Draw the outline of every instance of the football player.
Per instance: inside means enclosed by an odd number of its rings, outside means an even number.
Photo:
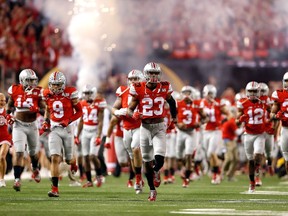
[[[268,171],[271,176],[274,174],[274,169],[272,166],[272,161],[274,160],[273,155],[273,150],[275,149],[274,138],[274,131],[273,126],[271,121],[269,121],[270,117],[270,113],[273,101],[272,103],[272,101],[269,95],[269,88],[267,84],[262,82],[259,83],[260,93],[260,100],[267,105],[266,115],[265,113],[265,115],[267,119],[266,123],[265,138],[265,154],[266,158],[264,158],[263,163],[264,168],[266,168],[266,159],[267,161],[267,167]],[[262,183],[260,182],[259,182],[260,184]]]
[[[171,126],[167,128],[166,133],[166,140],[167,142],[166,147],[166,151],[163,168],[164,170],[164,174],[163,183],[166,184],[170,183],[174,183],[175,179],[174,173],[175,175],[176,159],[176,135],[177,133],[176,128],[174,124],[171,124],[172,116],[171,118],[170,108],[167,102],[165,102],[165,109],[167,114],[166,115],[164,119],[167,125]],[[179,92],[173,91],[172,95],[175,100],[177,101],[181,96]]]
[[[103,116],[104,110],[107,105],[106,100],[103,98],[95,99],[97,90],[96,87],[92,87],[91,85],[84,85],[82,92],[83,96],[83,100],[80,102],[82,107],[83,115],[80,119],[78,124],[77,137],[79,137],[82,131],[81,138],[82,152],[84,159],[84,167],[86,174],[87,182],[82,187],[93,187],[92,179],[91,174],[91,163],[93,164],[96,172],[97,187],[100,187],[102,183],[102,175],[101,164],[98,157],[98,154],[101,142],[101,138],[103,123]]]
[[[265,138],[264,134],[265,130],[266,119],[265,115],[267,107],[265,103],[264,103],[259,99],[260,95],[260,91],[259,84],[254,81],[250,81],[246,86],[245,90],[247,98],[240,99],[237,103],[238,113],[236,122],[244,123],[244,129],[243,140],[245,152],[248,160],[248,166],[250,183],[248,192],[252,194],[255,190],[256,182],[260,182],[259,171],[260,167],[263,157],[265,150]]]
[[[44,114],[45,104],[42,99],[41,94],[41,87],[37,86],[38,84],[38,78],[35,72],[31,69],[25,69],[20,72],[19,76],[19,80],[20,84],[15,84],[9,87],[8,91],[9,97],[6,110],[7,114],[6,118],[9,124],[13,124],[12,131],[12,135],[13,143],[15,151],[14,172],[15,181],[13,187],[16,191],[20,191],[21,186],[20,177],[21,179],[21,174],[24,168],[23,162],[26,143],[28,146],[28,152],[31,159],[33,172],[32,176],[37,183],[39,183],[41,179],[39,168],[38,160],[39,144],[39,134],[37,126],[37,114],[39,111],[42,115]],[[14,117],[12,114],[15,110]]]
[[[281,127],[281,134],[279,142],[280,144],[282,153],[285,160],[285,166],[287,174],[288,172],[288,102],[287,104],[288,98],[288,72],[286,72],[283,76],[282,83],[284,88],[274,91],[272,94],[271,98],[273,102],[272,109],[271,108],[270,118],[273,122],[273,128],[277,131],[281,124]],[[282,123],[280,124],[279,125],[279,121]]]
[[[140,130],[141,120],[138,118],[134,118],[127,116],[127,111],[128,105],[131,100],[131,96],[129,94],[129,90],[134,83],[138,83],[143,80],[143,75],[141,71],[137,70],[133,70],[128,73],[127,81],[129,85],[125,86],[120,86],[116,91],[117,98],[114,103],[112,111],[115,116],[121,118],[123,122],[123,141],[126,149],[130,157],[135,174],[135,182],[134,187],[136,194],[142,193],[143,184],[144,182],[142,178],[142,158],[140,150]]]
[[[211,184],[220,184],[221,180],[220,162],[217,155],[218,152],[221,147],[222,137],[221,127],[222,115],[226,115],[230,119],[230,113],[226,106],[226,101],[218,98],[216,98],[217,90],[215,86],[210,84],[206,84],[203,89],[203,98],[201,102],[200,107],[208,117],[208,118],[203,134],[203,145],[206,150],[207,159],[210,163],[212,170],[212,177]]]
[[[121,168],[122,167],[129,167],[129,176],[127,184],[127,188],[128,186],[130,188],[134,186],[133,184],[133,180],[135,176],[130,158],[127,151],[126,150],[123,139],[124,134],[123,133],[123,124],[122,119],[117,117],[113,115],[110,120],[109,125],[107,131],[107,135],[105,141],[104,147],[109,148],[107,149],[111,148],[112,143],[111,142],[111,137],[114,132],[114,144],[116,156],[118,162]],[[115,127],[116,125],[116,127],[113,132],[113,128]]]
[[[74,87],[66,86],[66,78],[64,74],[59,71],[54,71],[49,77],[48,84],[48,88],[43,90],[43,98],[46,102],[46,107],[44,117],[44,121],[42,125],[42,130],[44,131],[51,130],[48,141],[51,158],[51,170],[52,190],[48,192],[48,197],[59,197],[58,185],[59,173],[59,165],[62,160],[62,153],[64,149],[64,158],[67,163],[71,165],[71,171],[76,172],[78,168],[76,164],[76,160],[73,155],[74,139],[72,128],[69,124],[80,118],[83,114],[82,107],[79,101],[77,89]]]
[[[183,86],[181,90],[182,100],[178,100],[177,103],[178,116],[177,121],[177,127],[176,150],[176,155],[179,168],[184,168],[184,173],[182,177],[183,181],[182,187],[186,188],[189,185],[190,177],[192,170],[192,165],[193,155],[195,152],[197,143],[195,142],[196,138],[196,134],[195,129],[200,127],[199,115],[201,118],[205,118],[206,116],[203,112],[203,110],[197,109],[194,107],[193,100],[193,93],[194,89],[190,86]]]
[[[155,201],[157,194],[155,187],[159,187],[161,182],[160,171],[164,163],[164,159],[166,151],[166,132],[167,126],[164,121],[165,113],[164,111],[165,101],[167,101],[170,107],[170,111],[172,119],[171,123],[175,124],[177,121],[177,114],[176,103],[174,99],[171,95],[173,91],[170,83],[166,81],[161,81],[162,71],[158,63],[150,62],[145,65],[143,72],[146,81],[138,83],[136,83],[130,87],[130,93],[132,96],[131,101],[129,104],[128,115],[132,117],[137,105],[141,116],[135,116],[138,118],[140,117],[142,121],[140,129],[140,144],[141,152],[144,163],[145,173],[150,190],[150,194],[147,201]]]

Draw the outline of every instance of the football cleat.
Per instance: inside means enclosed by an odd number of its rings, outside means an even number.
[[[211,184],[220,184],[221,182],[221,176],[217,174],[213,174],[212,181],[211,179]]]
[[[182,187],[185,188],[187,188],[189,184],[189,182],[190,180],[186,178],[187,179],[183,179]]]
[[[127,183],[127,187],[129,188],[133,187],[133,182],[130,178]]]
[[[76,174],[78,170],[78,166],[75,164],[71,164],[70,169],[73,175],[75,175]]]
[[[40,174],[39,169],[35,169],[32,174],[32,180],[33,178],[35,182],[39,183],[41,181],[41,177]]]
[[[16,192],[20,191],[21,187],[21,184],[20,179],[15,179],[13,186],[13,188]]]
[[[104,177],[101,176],[96,176],[96,178],[95,182],[94,182],[97,187],[101,187],[101,186],[103,182],[102,178]]]
[[[154,180],[153,178],[154,185],[155,187],[159,187],[161,183],[161,178],[160,171],[156,172],[155,170],[154,172],[154,176],[153,174]]]
[[[262,182],[259,176],[256,176],[255,179],[255,185],[258,186],[262,186]]]
[[[156,201],[156,198],[157,194],[156,190],[150,190],[150,194],[148,198],[148,201]]]
[[[58,187],[52,186],[52,187],[51,191],[48,192],[48,196],[51,197],[59,197],[59,194]]]
[[[76,181],[70,181],[69,186],[74,187],[74,186],[77,187],[82,186],[80,182]]]
[[[164,184],[168,184],[169,182],[169,177],[168,176],[164,176],[163,181]]]
[[[175,182],[175,176],[174,175],[170,175],[168,179],[168,183],[172,184],[173,183]]]
[[[4,179],[1,179],[0,182],[0,189],[2,187],[6,187],[6,184]]]
[[[85,184],[84,183],[82,187],[85,188],[89,187],[93,187],[93,183],[89,181],[88,180]]]
[[[255,189],[255,182],[253,182],[251,181],[249,186],[248,193],[254,193]]]
[[[141,176],[140,174],[136,174],[136,180],[134,186],[134,187],[136,194],[138,194],[142,193],[142,190],[144,185],[144,181],[143,181]]]
[[[82,182],[86,180],[86,174],[84,174],[81,176],[80,177],[79,181]]]

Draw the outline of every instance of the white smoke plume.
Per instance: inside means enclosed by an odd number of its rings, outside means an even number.
[[[198,43],[216,43],[221,40],[227,41],[236,40],[244,43],[243,38],[253,38],[255,32],[277,34],[277,32],[284,31],[288,21],[288,1],[282,0],[265,1],[261,0],[217,0],[157,0],[80,0],[34,0],[34,4],[54,23],[62,28],[66,32],[75,52],[73,58],[73,63],[77,62],[78,82],[78,88],[88,83],[98,86],[102,79],[111,73],[112,68],[116,68],[118,72],[128,72],[133,69],[142,69],[148,61],[158,59],[150,59],[156,49],[170,51],[177,46],[193,42]],[[213,76],[224,84],[234,79],[228,72],[223,80],[222,62],[219,62],[219,67],[208,68],[204,65],[199,65],[199,73],[208,80],[208,77]],[[172,68],[179,74],[185,74],[190,73],[193,77],[193,71],[181,71],[181,68]],[[271,16],[267,18],[267,9],[271,10]]]

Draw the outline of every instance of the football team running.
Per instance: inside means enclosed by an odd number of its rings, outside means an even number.
[[[127,74],[127,85],[120,85],[116,91],[116,100],[110,108],[103,95],[97,92],[97,87],[90,84],[83,86],[79,95],[77,87],[67,86],[66,75],[58,70],[50,74],[47,88],[39,87],[37,74],[31,69],[23,69],[19,76],[19,84],[14,84],[9,87],[7,104],[5,94],[0,92],[0,187],[6,187],[5,176],[7,167],[6,156],[10,149],[13,154],[14,191],[21,192],[21,176],[26,166],[31,167],[31,177],[37,184],[41,181],[39,160],[41,156],[41,143],[43,143],[50,168],[51,189],[48,193],[48,197],[59,197],[59,182],[64,167],[73,181],[84,188],[96,186],[101,187],[105,180],[101,157],[101,150],[115,148],[116,157],[121,169],[126,166],[130,172],[127,187],[134,187],[136,194],[142,193],[145,182],[149,190],[148,201],[156,201],[158,188],[162,182],[161,177],[163,171],[163,184],[174,183],[177,178],[182,179],[182,188],[188,188],[190,182],[198,179],[207,174],[211,179],[211,184],[218,185],[225,179],[234,182],[237,169],[242,169],[247,175],[247,183],[248,193],[253,193],[256,187],[262,185],[261,177],[265,171],[273,176],[278,152],[284,157],[286,173],[288,170],[288,94],[288,71],[284,74],[281,88],[271,92],[267,84],[254,81],[248,82],[243,92],[238,93],[232,100],[219,96],[216,86],[209,84],[205,85],[202,91],[202,99],[199,89],[188,85],[182,86],[180,93],[172,90],[173,83],[163,80],[161,65],[150,61],[144,67],[143,71],[134,69]],[[80,166],[80,182],[85,181],[82,186],[77,180],[75,174]],[[43,118],[39,126],[38,117]],[[91,177],[95,172],[95,178]]]

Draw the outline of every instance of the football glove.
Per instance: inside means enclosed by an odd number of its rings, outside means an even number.
[[[94,142],[96,146],[100,145],[101,143],[101,138],[100,137],[96,137],[95,142]]]
[[[77,145],[81,144],[80,143],[79,137],[77,136],[75,136],[74,139],[74,143]]]
[[[15,122],[15,118],[11,115],[9,113],[6,117],[7,123],[11,125]]]

